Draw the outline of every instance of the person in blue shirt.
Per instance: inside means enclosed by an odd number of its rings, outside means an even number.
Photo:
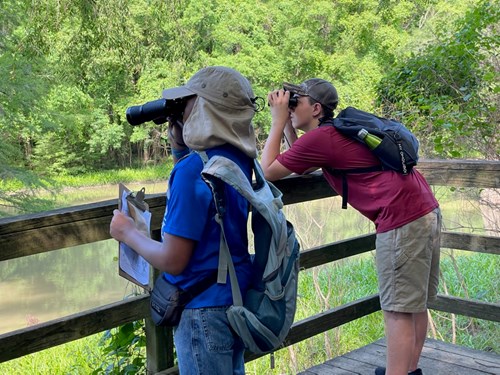
[[[162,228],[162,242],[155,241],[137,230],[132,220],[116,209],[109,229],[111,236],[133,248],[153,266],[161,271],[167,280],[183,289],[188,289],[215,273],[218,268],[220,237],[220,227],[215,220],[215,207],[211,191],[200,175],[205,164],[199,154],[192,151],[204,151],[209,156],[222,155],[236,162],[242,169],[250,182],[253,160],[257,156],[256,141],[252,120],[256,110],[254,93],[248,80],[235,70],[226,67],[212,66],[200,70],[183,86],[163,90],[163,98],[168,99],[187,98],[182,120],[169,124],[170,132],[169,136],[175,165],[169,177],[166,208]],[[225,284],[214,283],[190,301],[183,312],[178,326],[173,329],[180,374],[244,374],[244,346],[242,341],[231,329],[226,314],[227,308],[233,303],[229,278]],[[248,251],[247,222],[249,210],[247,201],[231,187],[225,185],[226,213],[224,217],[225,232],[243,296],[249,286],[251,277],[251,259]]]

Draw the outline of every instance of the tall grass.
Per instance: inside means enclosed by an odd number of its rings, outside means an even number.
[[[73,176],[60,176],[54,178],[58,186],[69,187],[75,187],[90,186],[103,185],[141,181],[149,181],[166,180],[172,167],[172,162],[168,162],[155,166],[148,166],[141,168],[130,168],[115,170],[100,171],[83,175]]]
[[[23,357],[6,362],[0,364],[0,374],[19,375],[73,375],[88,374],[92,373],[99,358],[103,358],[98,345],[101,334],[91,336],[71,342],[39,352],[27,355]]]
[[[73,176],[69,175],[56,176],[46,180],[44,187],[26,189],[21,181],[13,179],[8,180],[0,179],[0,192],[12,196],[17,196],[17,206],[2,199],[2,194],[0,194],[0,217],[7,216],[13,216],[26,213],[35,213],[87,203],[96,202],[96,196],[101,200],[116,198],[119,189],[102,188],[106,186],[116,186],[120,183],[133,184],[134,189],[140,189],[139,182],[148,184],[147,194],[165,192],[167,179],[173,163],[168,162],[162,165],[133,169],[107,170]]]
[[[140,168],[128,168],[112,170],[106,170],[86,173],[81,175],[65,175],[53,176],[47,179],[47,187],[54,190],[65,188],[78,188],[92,186],[98,186],[110,184],[116,184],[120,182],[151,181],[166,179],[172,167],[171,161],[168,161],[163,164],[152,166],[147,166]],[[6,191],[15,191],[25,188],[21,181],[14,179],[2,179],[0,182],[0,189]]]

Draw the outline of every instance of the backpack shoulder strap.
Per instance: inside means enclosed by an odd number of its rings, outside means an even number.
[[[219,224],[221,231],[220,239],[219,258],[217,277],[217,282],[225,285],[227,278],[228,271],[230,280],[233,300],[233,305],[238,306],[243,306],[243,300],[234,265],[226,238],[224,226],[225,204],[224,185],[225,181],[211,172],[214,167],[214,163],[218,164],[217,160],[226,160],[232,163],[227,163],[231,168],[231,173],[235,174],[237,180],[243,183],[247,183],[251,187],[246,177],[238,166],[230,160],[221,156],[213,156],[204,162],[205,166],[202,172],[202,177],[210,188],[212,192],[216,210],[215,221]]]
[[[222,181],[232,187],[246,199],[252,206],[252,210],[257,210],[269,224],[273,233],[285,234],[277,221],[273,219],[273,215],[278,215],[283,206],[282,199],[282,193],[272,184],[266,181],[262,170],[258,161],[254,159],[253,170],[256,184],[252,185],[239,166],[231,160],[222,156],[212,156],[208,162],[202,172],[202,176],[212,189],[218,210],[218,222],[221,227],[221,236],[224,235],[222,215],[224,214],[224,208],[220,209],[220,182]],[[233,293],[233,301],[235,305],[242,300],[232,260],[229,253],[225,236],[221,240],[221,248],[219,260],[219,280],[225,279],[228,269]],[[272,264],[268,270],[267,266],[263,276],[266,277],[270,274],[275,271],[271,266],[277,266]],[[277,239],[281,241],[286,240],[286,237]]]
[[[213,197],[216,210],[215,221],[219,224],[221,229],[219,257],[218,271],[215,273],[215,277],[209,277],[209,282],[214,278],[216,283],[225,284],[227,279],[227,274],[229,271],[233,300],[233,304],[242,306],[243,302],[236,275],[236,273],[226,238],[223,224],[223,220],[225,213],[224,186],[223,181],[209,176],[204,175],[203,171],[207,168],[207,164],[213,159],[214,161],[222,156],[212,156],[211,159],[205,151],[193,151],[200,156],[204,165],[204,169],[202,171],[202,177],[210,188],[212,192]]]
[[[282,198],[282,193],[271,183],[265,180],[263,171],[258,161],[254,159],[253,169],[255,180],[254,186],[248,180],[239,166],[231,160],[222,156],[213,156],[209,161],[202,172],[203,177],[212,176],[221,180],[232,187],[248,200],[250,204],[265,216],[268,221],[272,221],[271,215],[283,207]]]
[[[384,170],[382,166],[373,166],[371,167],[362,168],[346,169],[336,169],[329,167],[325,168],[326,171],[331,174],[336,176],[340,176],[342,179],[342,209],[347,209],[348,193],[348,186],[347,175],[349,174],[366,173],[380,171]]]
[[[373,166],[362,168],[336,169],[329,167],[325,168],[326,171],[332,175],[341,176],[342,180],[342,209],[347,209],[348,191],[348,187],[347,174],[356,174],[374,172],[379,171],[383,171],[384,169],[382,165]],[[345,115],[345,110],[343,110],[336,119],[327,119],[321,122],[319,126],[330,126],[334,127],[338,129],[339,123],[340,118]],[[354,134],[347,135],[352,138],[354,137]]]

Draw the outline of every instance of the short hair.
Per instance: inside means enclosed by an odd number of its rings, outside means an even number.
[[[316,103],[320,104],[322,108],[323,114],[322,118],[323,117],[333,118],[334,116],[334,112],[333,110],[328,108],[323,105],[318,101],[309,96],[307,96],[308,99],[310,104],[312,105]]]

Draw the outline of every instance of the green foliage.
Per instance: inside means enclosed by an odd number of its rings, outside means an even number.
[[[240,71],[249,78],[257,96],[265,98],[270,90],[281,87],[283,81],[298,82],[313,76],[332,80],[340,92],[340,107],[353,105],[369,111],[382,104],[388,112],[399,114],[420,136],[425,156],[467,156],[497,158],[498,107],[498,65],[494,52],[498,45],[497,6],[483,0],[382,1],[358,0],[297,2],[290,0],[275,2],[221,0],[199,1],[127,0],[95,1],[7,0],[0,3],[0,75],[5,78],[0,89],[0,138],[18,153],[7,161],[7,166],[28,170],[39,176],[76,175],[97,170],[161,163],[167,158],[166,127],[150,123],[134,128],[127,123],[124,114],[127,107],[160,98],[162,89],[182,84],[201,67],[208,65],[228,65]],[[254,123],[260,142],[264,141],[270,125],[270,112],[265,110],[255,116]]]
[[[0,87],[0,135],[1,157],[0,172],[2,179],[7,178],[13,175],[28,183],[27,188],[37,185],[37,178],[29,171],[23,171],[29,164],[27,158],[33,147],[32,136],[34,129],[30,121],[31,114],[39,110],[39,99],[46,93],[45,84],[48,75],[42,73],[43,68],[46,63],[43,58],[32,55],[24,55],[18,51],[24,46],[23,34],[25,30],[20,25],[23,21],[22,15],[28,8],[23,2],[7,0],[0,3],[0,23],[2,27],[0,31],[0,77],[2,77],[2,83]]]
[[[40,375],[49,375],[90,374],[94,369],[92,361],[97,360],[100,356],[99,348],[97,345],[102,335],[94,335],[88,337],[32,354],[6,362],[0,363],[0,373],[4,374],[15,375],[35,374]]]
[[[144,332],[144,325],[143,321],[137,321],[132,323],[128,323],[115,329],[109,330],[103,335],[100,343],[104,356],[103,363],[90,374],[96,375],[105,374],[118,374],[123,375],[145,373],[145,363],[146,365],[145,350],[146,342]]]
[[[498,5],[487,1],[482,1],[457,23],[452,32],[444,28],[439,31],[436,40],[426,46],[408,60],[402,62],[379,83],[378,90],[381,104],[386,112],[398,114],[414,130],[419,134],[424,151],[427,156],[452,157],[482,157],[498,159],[500,155],[498,135],[499,128],[498,123],[499,88],[498,83],[498,62],[495,57],[499,47],[498,31],[498,21],[500,14]]]
[[[55,186],[52,180],[40,178],[35,174],[27,170],[16,165],[21,153],[20,150],[0,139],[0,217],[8,216],[15,212],[19,214],[27,213],[35,211],[42,211],[50,207],[53,197],[51,194],[50,186]],[[44,191],[50,194],[44,198],[37,195],[38,191]]]

